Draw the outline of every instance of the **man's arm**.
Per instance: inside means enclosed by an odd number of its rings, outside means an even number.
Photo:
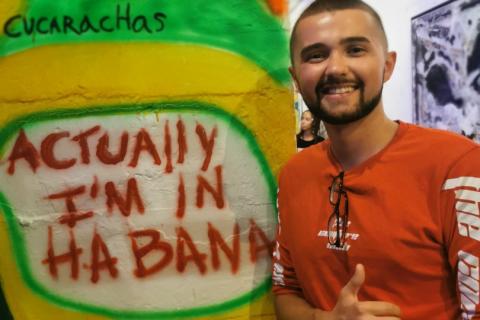
[[[441,208],[443,212],[444,234],[448,251],[451,269],[455,271],[457,294],[459,301],[459,306],[462,310],[464,319],[480,319],[480,294],[477,290],[480,286],[480,181],[480,148],[478,146],[461,156],[450,170],[442,187],[441,200]]]
[[[327,312],[322,311],[314,308],[309,305],[305,300],[295,295],[287,294],[289,295],[282,295],[276,296],[274,300],[277,320],[289,320],[293,319],[300,320],[314,320],[329,319]]]
[[[325,311],[313,308],[303,299],[295,295],[278,295],[275,299],[275,307],[278,320],[347,320],[366,319],[365,317],[369,317],[368,319],[373,319],[380,318],[383,320],[399,320],[401,315],[400,308],[392,303],[380,301],[359,301],[357,295],[365,280],[365,270],[363,265],[357,265],[354,274],[348,283],[344,286],[340,292],[336,305],[332,311]]]

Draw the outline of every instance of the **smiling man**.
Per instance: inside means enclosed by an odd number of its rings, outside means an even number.
[[[480,146],[456,134],[424,128],[389,119],[385,114],[382,99],[382,87],[392,76],[397,54],[388,50],[388,42],[379,16],[370,6],[359,0],[320,0],[312,3],[299,18],[291,35],[291,74],[309,109],[325,123],[329,139],[294,156],[281,172],[279,182],[279,226],[274,257],[273,278],[277,319],[480,319],[480,169]]]

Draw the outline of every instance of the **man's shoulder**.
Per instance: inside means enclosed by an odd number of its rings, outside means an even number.
[[[409,128],[408,132],[409,134],[409,139],[417,141],[417,146],[429,149],[436,149],[437,151],[444,150],[456,151],[465,150],[469,150],[479,146],[475,142],[463,136],[456,133],[444,130],[431,128],[427,128],[412,124],[408,124]]]
[[[408,146],[411,151],[406,153],[410,154],[411,159],[419,159],[423,158],[426,163],[431,163],[434,167],[443,166],[449,167],[463,157],[468,154],[473,150],[480,148],[480,145],[469,139],[456,133],[438,129],[426,128],[416,125],[409,124],[408,129],[403,146]]]
[[[297,153],[290,158],[283,167],[281,171],[282,173],[293,174],[298,174],[302,172],[309,171],[311,168],[320,166],[321,167],[328,162],[328,141],[324,141],[308,147]]]

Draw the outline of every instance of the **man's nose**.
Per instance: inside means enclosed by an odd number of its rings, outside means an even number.
[[[344,75],[346,74],[348,69],[347,64],[346,57],[340,53],[336,52],[332,52],[328,58],[325,72],[327,76],[330,75]]]

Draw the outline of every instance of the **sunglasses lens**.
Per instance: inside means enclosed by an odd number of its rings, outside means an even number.
[[[328,226],[328,239],[330,244],[333,245],[337,243],[337,222],[336,215],[334,214],[332,214],[329,219]]]
[[[334,208],[333,212],[330,216],[328,222],[328,240],[330,245],[334,245],[338,247],[343,247],[345,242],[348,224],[348,202],[347,195],[343,189],[343,172],[339,176],[335,177],[330,187],[329,201]]]
[[[341,184],[338,178],[335,178],[330,188],[330,203],[335,206],[339,199],[340,193]]]

